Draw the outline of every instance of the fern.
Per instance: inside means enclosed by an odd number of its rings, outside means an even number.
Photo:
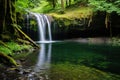
[[[89,5],[93,7],[95,11],[99,11],[97,10],[102,11],[106,11],[108,13],[116,12],[116,13],[120,14],[120,0],[113,1],[103,0],[89,0]]]

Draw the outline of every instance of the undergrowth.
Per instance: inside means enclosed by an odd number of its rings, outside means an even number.
[[[12,42],[8,42],[6,44],[9,48],[6,47],[2,45],[0,45],[0,52],[7,54],[7,55],[10,54],[10,55],[14,55],[14,52],[19,51],[24,49],[29,49],[31,46],[30,45],[25,45],[25,44],[18,44],[18,43],[12,41]],[[10,48],[10,49],[9,49]]]

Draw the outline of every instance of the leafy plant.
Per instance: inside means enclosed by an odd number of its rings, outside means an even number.
[[[28,8],[28,0],[24,0],[20,1],[22,0],[17,0],[16,3],[16,10],[17,12],[22,11],[26,11],[24,10]]]
[[[40,2],[40,0],[17,0],[16,3],[16,10],[17,12],[26,11],[32,8],[38,7]]]
[[[18,43],[11,41],[13,42],[7,42],[6,45],[7,45],[11,48],[9,49],[1,45],[0,46],[0,52],[2,52],[6,54],[14,55],[13,52],[14,51],[20,51],[24,49],[28,49],[32,46],[28,45],[23,45],[25,44],[19,45]]]
[[[116,12],[116,13],[120,14],[120,8],[119,10],[120,6],[120,0],[113,1],[103,0],[89,0],[89,5],[93,7],[95,11],[99,11],[97,10],[102,11],[106,11],[108,13]]]

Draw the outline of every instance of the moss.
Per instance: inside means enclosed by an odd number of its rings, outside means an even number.
[[[55,22],[56,22],[58,27],[60,28],[64,28],[65,31],[70,30],[75,30],[73,29],[78,30],[85,30],[88,25],[88,20],[90,20],[86,18],[78,19],[75,18],[75,19],[61,18],[54,18]]]
[[[52,14],[52,12],[48,14],[48,15],[52,16],[55,21],[56,22],[58,27],[56,28],[60,27],[58,28],[62,28],[60,29],[65,28],[63,30],[66,32],[69,30],[69,31],[74,30],[83,30],[81,31],[88,29],[86,28],[89,24],[90,26],[90,21],[92,17],[93,13],[93,12],[92,8],[88,7],[77,7],[73,8],[68,8],[66,9],[64,14],[61,14],[57,12],[53,12]]]
[[[0,46],[0,52],[4,53],[8,55],[8,54],[12,55],[12,51],[9,49],[1,45]]]
[[[83,65],[79,65],[71,64],[67,62],[66,63],[62,64],[64,63],[54,64],[52,66],[50,72],[50,79],[53,80],[119,80],[120,78],[120,76],[111,74],[111,73],[104,72],[100,70],[93,68],[88,67]]]
[[[88,20],[92,17],[90,16],[93,15],[92,9],[87,7],[80,7],[82,8],[71,9],[73,10],[69,9],[65,11],[65,14],[51,13],[47,14],[50,15],[51,15],[57,23],[58,23],[59,27],[64,27],[68,26],[66,27],[71,26],[81,26],[82,24],[87,25],[88,24]],[[84,23],[87,22],[86,24]]]
[[[30,25],[33,26],[29,28],[32,30],[37,31],[37,27],[35,26],[37,26],[37,22],[34,20],[30,20]]]
[[[1,53],[0,54],[0,62],[1,62],[6,65],[9,66],[13,65],[16,66],[17,66],[17,64],[15,60],[11,57],[6,55],[7,54]]]
[[[6,65],[6,66],[11,66],[11,65],[14,65],[17,66],[17,64],[16,61],[14,59],[18,59],[19,58],[20,59],[22,57],[22,58],[28,55],[28,53],[25,54],[21,54],[21,55],[15,55],[16,53],[21,53],[22,52],[22,53],[26,53],[22,51],[29,51],[30,49],[32,49],[32,46],[31,45],[26,45],[26,44],[18,44],[19,43],[13,42],[12,40],[11,42],[6,42],[5,44],[9,47],[9,48],[6,47],[4,45],[0,45],[0,53],[2,53],[2,54],[0,54],[0,62],[3,63],[4,65]],[[3,57],[1,55],[3,55]],[[4,56],[6,57],[4,58]],[[11,58],[10,56],[12,56]],[[12,57],[14,57],[12,58]],[[9,49],[10,48],[10,49]],[[9,56],[8,56],[9,55]],[[14,59],[13,59],[14,58]]]
[[[71,20],[64,18],[60,18],[62,19],[57,19],[58,24],[62,24],[60,23],[64,24],[62,25],[68,27],[69,26],[73,23],[71,22],[75,20]]]
[[[60,18],[73,19],[87,18],[89,18],[90,14],[91,16],[93,12],[92,13],[92,8],[88,7],[79,7],[77,8],[71,8],[66,10],[64,14],[54,13],[49,13],[49,15],[53,16],[55,18]]]
[[[17,43],[12,41],[13,42],[8,42],[5,44],[11,48],[9,49],[1,45],[0,46],[0,52],[4,53],[8,55],[11,54],[9,55],[14,55],[14,52],[20,51],[26,49],[32,48],[33,47],[29,45],[21,44],[21,45]]]

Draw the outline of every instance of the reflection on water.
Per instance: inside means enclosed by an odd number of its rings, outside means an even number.
[[[40,43],[41,48],[39,52],[37,64],[35,66],[34,71],[37,72],[41,72],[39,71],[44,70],[49,69],[51,60],[51,51],[52,45],[51,47],[52,44],[51,43],[47,44],[42,43],[41,45]]]
[[[28,55],[26,60],[24,62],[23,60],[22,74],[18,74],[17,72],[3,71],[2,70],[4,69],[0,69],[1,73],[0,76],[0,80],[120,80],[120,69],[119,71],[120,65],[120,47],[118,46],[113,46],[106,44],[107,40],[105,39],[100,39],[100,41],[97,37],[97,39],[87,39],[71,40],[62,42],[48,43],[41,43],[40,46],[41,47],[39,51],[33,52],[33,54]]]
[[[100,38],[96,37],[98,38],[79,38],[75,39],[65,40],[66,41],[78,42],[83,43],[96,44],[109,44],[110,42],[110,38]]]

